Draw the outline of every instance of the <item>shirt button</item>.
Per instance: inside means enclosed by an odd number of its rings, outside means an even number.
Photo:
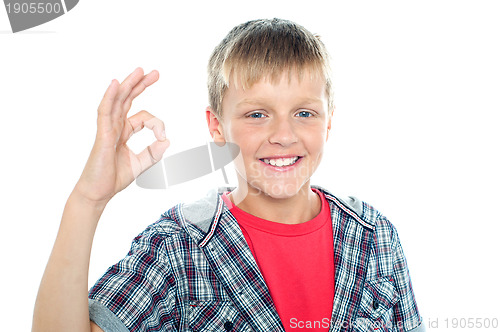
[[[374,310],[377,310],[379,307],[379,302],[375,300],[373,301],[373,305],[372,305]]]
[[[226,321],[224,324],[224,329],[227,331],[231,331],[233,327],[233,323],[229,321]]]

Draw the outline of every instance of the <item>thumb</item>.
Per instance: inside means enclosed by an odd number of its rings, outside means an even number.
[[[162,158],[163,155],[166,150],[170,145],[170,141],[166,138],[162,139],[164,140],[158,140],[154,142],[147,148],[148,152],[151,158],[152,163],[151,166]]]
[[[137,169],[133,169],[134,178],[136,178],[145,171],[155,164],[161,160],[163,155],[166,150],[170,145],[170,141],[166,138],[162,140],[157,140],[147,147],[137,155],[139,162]]]

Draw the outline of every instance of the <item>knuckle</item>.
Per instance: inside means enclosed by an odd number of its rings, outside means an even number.
[[[155,117],[152,114],[145,110],[141,110],[142,115],[148,118],[148,120],[150,120]]]

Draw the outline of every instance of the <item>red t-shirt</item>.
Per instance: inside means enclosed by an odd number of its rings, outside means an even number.
[[[316,217],[304,223],[292,225],[274,222],[256,217],[231,204],[230,199],[224,193],[223,198],[228,206],[233,206],[230,210],[236,219],[265,280],[278,313],[286,331],[296,331],[302,329],[309,331],[328,331],[332,312],[334,289],[333,232],[329,205],[323,193],[313,188],[311,189],[321,197],[321,211]]]

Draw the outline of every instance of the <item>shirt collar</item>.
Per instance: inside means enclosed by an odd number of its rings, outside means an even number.
[[[210,190],[203,198],[187,203],[181,204],[179,208],[180,220],[180,224],[199,245],[203,247],[209,242],[215,232],[217,226],[221,221],[221,217],[230,213],[222,198],[222,194],[227,191],[232,191],[236,187],[220,187],[217,189]],[[372,211],[367,204],[354,197],[350,196],[345,199],[338,198],[327,190],[319,186],[313,185],[312,187],[317,189],[323,192],[331,208],[336,207],[340,209],[349,216],[364,227],[373,230],[375,223],[374,216],[366,212]]]

